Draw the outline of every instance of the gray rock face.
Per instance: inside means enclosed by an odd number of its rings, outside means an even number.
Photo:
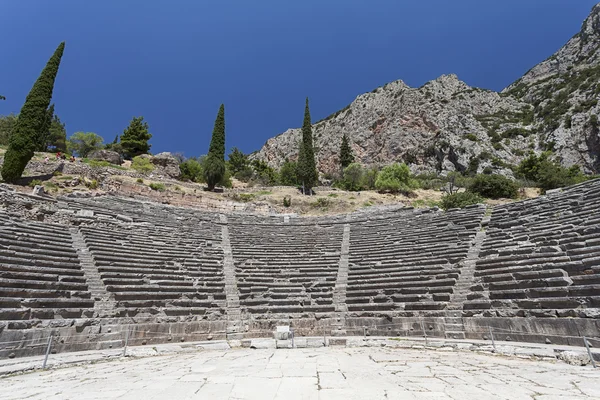
[[[155,165],[159,166],[164,170],[165,174],[172,178],[177,178],[180,174],[179,162],[171,153],[167,152],[163,152],[156,155],[151,158],[151,162]]]
[[[511,96],[504,97],[495,92],[470,87],[455,75],[445,75],[418,88],[411,88],[401,81],[392,82],[372,92],[358,96],[348,107],[313,125],[313,132],[319,169],[323,172],[335,172],[339,163],[339,152],[342,135],[346,134],[350,140],[356,160],[367,165],[380,165],[397,161],[411,164],[413,170],[466,170],[470,161],[484,152],[484,156],[476,169],[480,170],[487,166],[492,166],[491,160],[495,157],[512,164],[519,160],[508,146],[493,146],[488,130],[486,118],[492,119],[497,114],[519,116],[524,111],[530,111],[531,106]],[[300,139],[300,129],[291,129],[276,137],[270,139],[254,157],[267,161],[272,166],[279,168],[286,158],[293,160],[297,159],[298,143]],[[526,147],[528,142],[524,137],[515,138],[513,146]],[[519,122],[511,123],[502,123],[501,129],[525,126]]]
[[[410,88],[401,81],[396,81],[357,97],[350,105],[313,125],[314,142],[320,171],[326,173],[337,172],[339,151],[342,135],[346,134],[350,140],[357,161],[367,165],[377,165],[403,161],[410,165],[413,172],[428,171],[442,172],[469,169],[480,173],[486,166],[498,173],[511,176],[510,165],[518,164],[530,151],[553,150],[557,160],[566,166],[579,165],[588,173],[600,172],[600,131],[596,116],[600,110],[598,103],[600,92],[600,39],[600,5],[596,5],[584,23],[581,31],[555,54],[532,69],[501,93],[470,87],[453,75],[445,75],[418,88]],[[294,161],[297,157],[300,129],[290,129],[280,135],[268,140],[260,150],[251,156],[268,162],[270,166],[279,168],[287,158]]]
[[[106,161],[112,164],[121,165],[122,161],[122,158],[120,154],[116,152],[108,150],[98,150],[88,154],[88,158],[93,160]]]

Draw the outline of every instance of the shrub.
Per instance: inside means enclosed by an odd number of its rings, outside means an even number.
[[[283,206],[287,208],[289,208],[291,205],[291,197],[287,196],[284,196],[283,201]]]
[[[166,189],[165,185],[161,183],[151,183],[148,185],[152,190],[161,191],[161,192],[166,190]]]
[[[79,157],[84,158],[93,151],[98,150],[103,148],[103,138],[95,133],[91,132],[86,133],[84,132],[76,132],[68,139],[67,144],[67,149],[72,153],[76,153]]]
[[[101,160],[90,160],[86,163],[92,167],[109,167],[113,165],[107,161]]]
[[[95,179],[91,180],[84,180],[84,185],[90,189],[97,189],[98,187],[98,181]]]
[[[450,194],[443,196],[440,203],[440,207],[445,210],[453,208],[462,208],[474,204],[482,203],[483,200],[478,194],[466,191],[467,192],[461,192]]]
[[[42,181],[38,179],[33,179],[33,180],[29,182],[28,186],[30,187],[34,187],[37,186],[42,185]]]
[[[360,164],[356,163],[352,163],[343,169],[343,176],[340,182],[339,181],[339,186],[344,189],[350,191],[359,191],[363,189],[363,180],[364,170]]]
[[[481,174],[476,176],[472,184],[469,189],[470,191],[478,194],[484,197],[495,199],[500,198],[516,198],[518,193],[518,187],[517,183],[506,177],[501,175],[491,174],[492,175]]]
[[[233,200],[244,202],[249,202],[255,199],[255,195],[251,193],[241,193],[239,194],[234,194],[233,198],[235,199]]]
[[[410,177],[410,171],[407,165],[403,164],[399,164],[395,164],[389,165],[383,168],[381,172],[379,173],[375,183],[375,187],[378,191],[395,193],[402,192],[408,192],[418,187],[418,182]]]
[[[198,183],[204,182],[204,178],[202,160],[205,158],[202,156],[198,158],[190,158],[181,163],[180,164],[180,175],[179,179],[185,181],[190,181]]]
[[[279,183],[284,186],[296,186],[301,185],[297,177],[297,164],[286,159],[279,172]]]
[[[141,178],[139,178],[135,181],[138,183],[143,184],[144,182],[145,181]]]
[[[133,158],[131,166],[133,169],[141,173],[146,173],[150,172],[154,170],[154,166],[150,161],[150,159],[146,157],[137,156]]]
[[[465,139],[475,142],[477,142],[479,141],[476,135],[471,133],[466,135],[465,134]]]
[[[330,204],[330,200],[324,197],[320,197],[313,203],[312,204],[313,207],[318,208],[327,208]]]

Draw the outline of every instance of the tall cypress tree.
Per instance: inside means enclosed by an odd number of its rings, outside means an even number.
[[[58,47],[30,91],[21,110],[9,142],[9,147],[5,155],[2,170],[2,178],[8,182],[14,182],[20,178],[27,164],[31,159],[40,141],[39,135],[47,120],[47,112],[52,96],[54,84],[66,43],[62,42]]]
[[[219,183],[225,174],[225,163],[224,159],[225,153],[225,129],[224,106],[222,103],[215,121],[211,140],[207,157],[204,164],[204,174],[209,190],[213,191],[217,183]]]
[[[340,162],[342,169],[345,168],[354,162],[354,156],[347,137],[346,134],[343,134],[342,140],[340,148]]]
[[[311,118],[309,108],[309,101],[307,96],[306,100],[304,118],[302,129],[302,141],[300,145],[297,169],[298,180],[303,184],[303,194],[312,193],[311,189],[318,179],[318,174],[315,161],[313,143]]]

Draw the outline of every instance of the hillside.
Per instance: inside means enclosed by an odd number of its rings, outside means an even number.
[[[600,169],[600,139],[597,121],[600,69],[597,51],[600,44],[600,5],[596,5],[583,25],[581,31],[557,52],[500,93],[468,86],[455,75],[444,75],[418,88],[410,88],[400,80],[390,83],[357,97],[349,106],[312,125],[320,172],[325,173],[336,172],[341,138],[344,132],[349,138],[358,161],[368,165],[386,164],[395,161],[407,162],[414,171],[480,171],[489,166],[496,172],[511,175],[510,166],[519,163],[529,151],[553,150],[556,156],[565,166],[578,165],[587,173],[598,173]],[[267,161],[272,167],[280,167],[287,157],[293,161],[297,156],[300,129],[291,129],[267,141],[253,157]]]

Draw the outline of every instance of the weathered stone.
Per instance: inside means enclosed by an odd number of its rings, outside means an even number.
[[[180,175],[179,161],[172,154],[168,152],[164,152],[153,156],[150,160],[153,164],[161,167],[164,171],[166,175],[172,178],[178,178]]]
[[[108,162],[112,164],[118,165],[122,165],[123,160],[120,154],[114,151],[108,150],[96,150],[88,155],[88,159]]]

